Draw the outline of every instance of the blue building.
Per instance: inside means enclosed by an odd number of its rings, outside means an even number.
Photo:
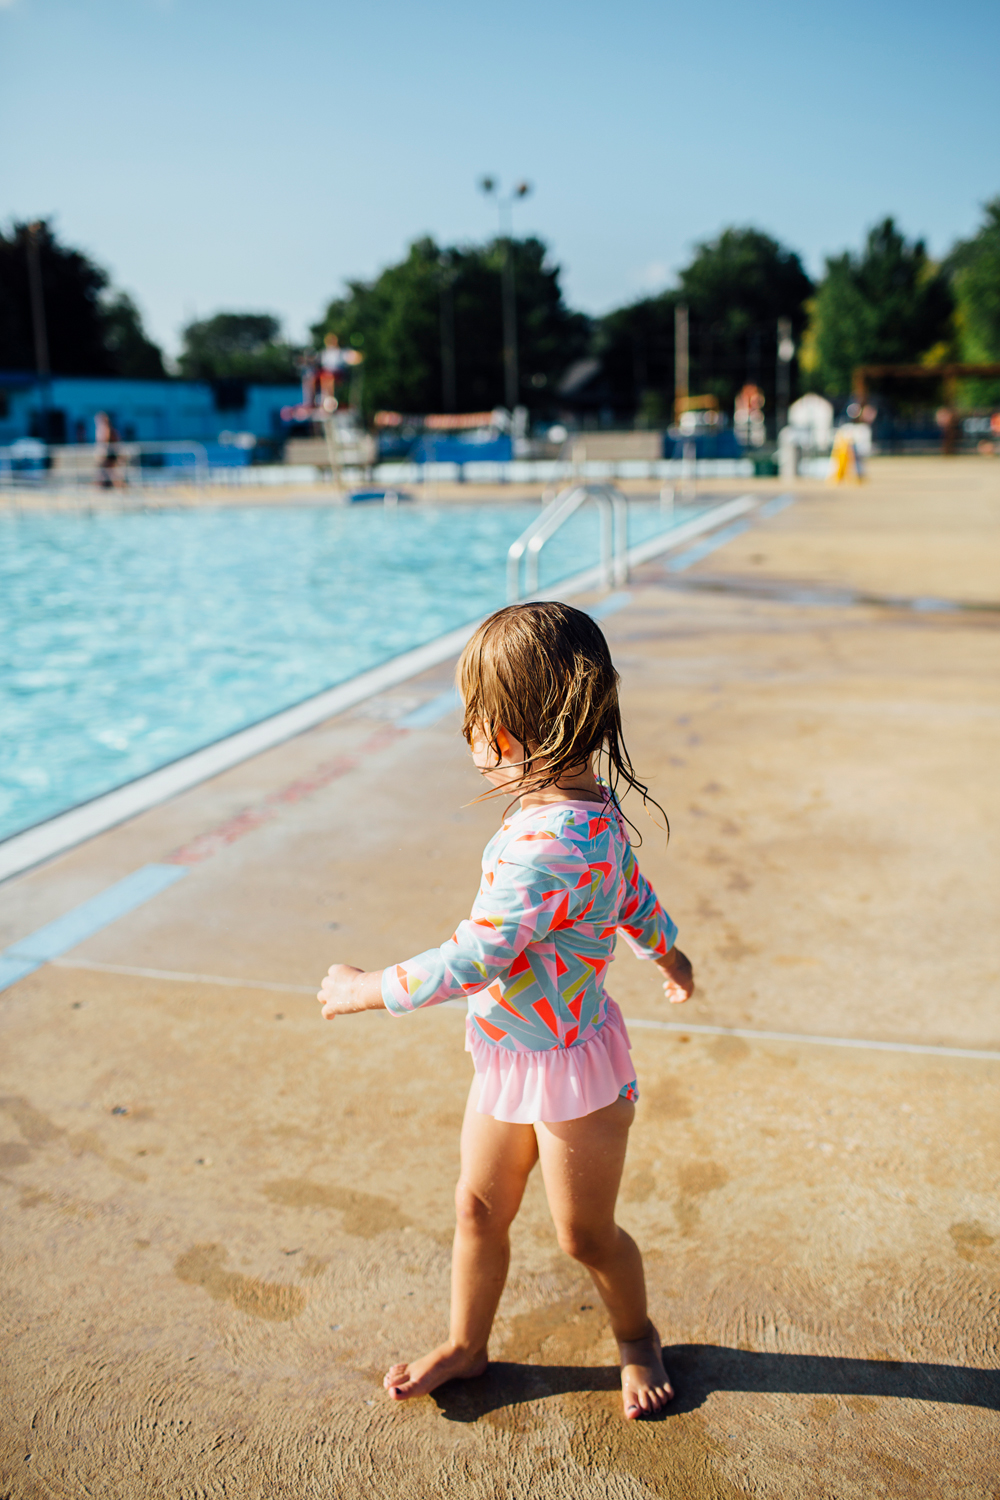
[[[301,401],[299,384],[259,385],[227,379],[212,383],[176,380],[151,381],[95,377],[53,377],[44,391],[33,374],[0,372],[0,447],[22,438],[43,435],[43,409],[49,408],[45,429],[50,440],[74,444],[94,443],[96,414],[106,411],[123,441],[158,442],[195,440],[207,445],[217,445],[223,432],[252,434],[259,443],[281,439],[287,430],[281,420],[280,409]]]

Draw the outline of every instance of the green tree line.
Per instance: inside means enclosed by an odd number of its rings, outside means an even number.
[[[592,319],[566,306],[559,267],[536,237],[443,247],[427,236],[416,240],[402,259],[369,280],[351,280],[311,330],[317,346],[329,332],[365,354],[360,396],[367,416],[384,407],[406,412],[487,409],[504,401],[501,270],[508,251],[513,261],[521,401],[538,416],[567,405],[566,372],[594,408],[657,426],[669,418],[674,400],[674,319],[679,302],[689,308],[691,392],[716,395],[725,408],[747,380],[760,385],[774,410],[778,318],[788,318],[798,352],[792,387],[845,396],[858,363],[1000,362],[1000,196],[986,205],[978,232],[935,263],[921,239],[909,240],[891,217],[872,227],[860,249],[828,257],[818,284],[812,283],[795,251],[754,227],[731,227],[697,247],[672,287]],[[37,236],[53,373],[156,377],[165,374],[162,353],[145,332],[135,304],[82,252],[60,244],[47,224]],[[187,326],[177,372],[188,378],[276,382],[296,379],[300,352],[281,336],[280,320],[268,313],[222,312]],[[0,370],[29,370],[35,366],[25,224],[16,224],[0,238]],[[1000,382],[967,382],[964,399],[975,403],[1000,399]],[[912,399],[934,398],[926,381],[909,393]]]
[[[29,275],[29,241],[34,232],[43,295],[49,361],[53,374],[128,376],[136,378],[163,378],[165,374],[161,350],[146,336],[138,310],[127,293],[111,290],[108,274],[80,251],[60,244],[47,222],[34,227],[16,222],[7,234],[0,232],[0,371],[34,371],[36,358]]]
[[[328,332],[364,352],[364,404],[369,411],[385,408],[407,412],[425,412],[442,408],[447,392],[446,366],[453,362],[455,405],[460,411],[488,410],[504,402],[501,272],[507,244],[495,239],[482,246],[441,248],[426,236],[413,243],[406,258],[369,282],[351,281],[344,296],[331,302],[312,332],[319,344]],[[520,378],[523,403],[534,408],[550,406],[558,380],[572,362],[587,353],[592,335],[590,319],[567,308],[561,294],[559,268],[547,262],[546,247],[535,238],[512,241]]]

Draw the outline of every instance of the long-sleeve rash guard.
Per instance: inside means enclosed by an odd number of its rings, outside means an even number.
[[[457,998],[468,999],[470,1021],[484,1041],[512,1051],[541,1051],[581,1044],[597,1034],[604,1022],[608,1000],[603,983],[619,929],[640,958],[656,958],[672,949],[677,930],[638,867],[616,805],[569,801],[548,804],[512,815],[484,850],[481,884],[470,915],[447,942],[383,971],[382,995],[387,1008],[397,1014]]]

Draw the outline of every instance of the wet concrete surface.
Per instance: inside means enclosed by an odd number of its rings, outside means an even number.
[[[321,1022],[310,989],[334,959],[378,967],[446,937],[469,904],[496,809],[465,806],[477,790],[453,716],[411,733],[394,721],[448,683],[443,667],[189,792],[0,889],[0,943],[11,943],[146,862],[181,858],[186,878],[0,996],[0,1192],[3,1205],[0,1493],[12,1496],[686,1496],[994,1496],[1000,1493],[1000,1062],[814,1046],[809,1035],[999,1050],[997,901],[998,621],[990,610],[946,615],[675,587],[657,562],[631,582],[632,602],[604,624],[623,678],[626,731],[636,762],[671,815],[670,847],[638,808],[642,862],[676,917],[700,987],[684,1011],[665,1006],[647,969],[623,953],[610,983],[627,1017],[796,1033],[795,1043],[632,1028],[641,1096],[621,1198],[621,1221],[639,1240],[678,1398],[660,1421],[625,1424],[606,1326],[587,1279],[557,1250],[540,1183],[533,1179],[514,1230],[512,1271],[486,1376],[404,1406],[389,1404],[379,1385],[385,1367],[444,1333],[458,1131],[470,1074],[459,1010]],[[884,466],[858,491],[813,492],[712,555],[691,574],[1000,603],[991,572],[1000,512],[1000,465]]]

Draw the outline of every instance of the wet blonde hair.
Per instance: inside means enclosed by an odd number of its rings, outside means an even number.
[[[463,734],[470,746],[478,735],[484,736],[500,761],[499,730],[504,729],[524,746],[525,757],[518,795],[557,785],[564,775],[579,771],[594,756],[596,770],[606,756],[609,796],[617,793],[620,783],[639,792],[644,804],[665,813],[636,775],[623,738],[618,695],[619,678],[602,631],[590,616],[562,602],[517,604],[498,611],[480,625],[462,653],[456,675],[464,706]]]

